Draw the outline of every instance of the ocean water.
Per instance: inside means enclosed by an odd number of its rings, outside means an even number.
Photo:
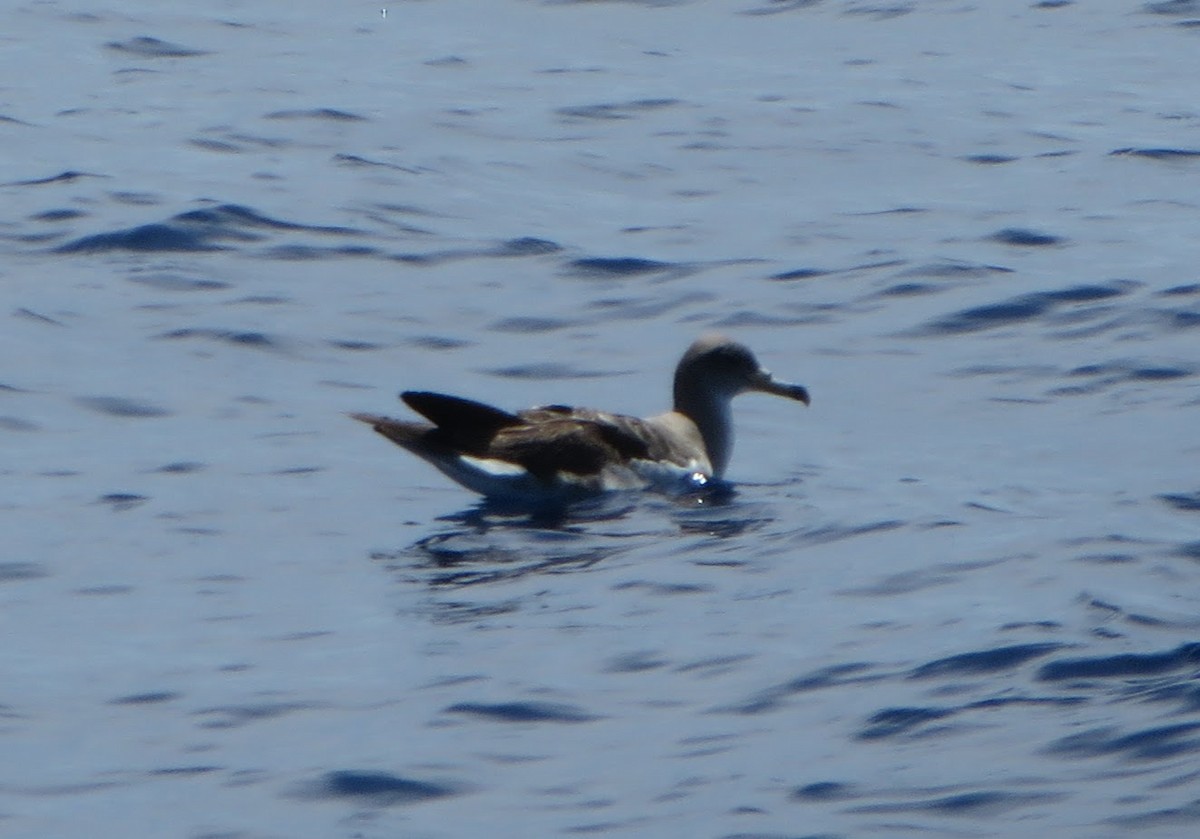
[[[443,0],[379,4],[196,2],[185,6],[117,1],[92,6],[18,1],[0,14],[0,435],[0,673],[0,834],[17,837],[355,838],[536,837],[1185,837],[1200,829],[1200,128],[1196,80],[1198,2],[562,2]],[[813,407],[748,395],[735,404],[734,493],[700,503],[640,494],[607,496],[553,517],[490,507],[345,416],[353,410],[403,415],[399,389],[438,389],[512,408],[557,401],[644,415],[665,409],[678,353],[709,329],[743,339],[779,377],[808,385]]]

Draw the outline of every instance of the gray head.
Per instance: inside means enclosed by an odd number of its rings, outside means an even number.
[[[759,363],[748,347],[722,335],[710,334],[701,337],[690,346],[681,359],[675,373],[674,387],[675,407],[685,413],[692,413],[687,409],[698,400],[710,400],[727,401],[742,392],[756,391],[785,397],[810,404],[809,394],[803,386],[777,381]]]

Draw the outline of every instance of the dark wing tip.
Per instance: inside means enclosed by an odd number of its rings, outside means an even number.
[[[346,415],[352,419],[365,423],[369,425],[376,426],[389,418],[379,415],[360,412],[350,412]]]
[[[439,427],[456,430],[469,430],[476,433],[493,433],[500,428],[519,424],[523,421],[518,416],[478,401],[427,391],[403,391],[399,397],[413,410],[425,417]]]

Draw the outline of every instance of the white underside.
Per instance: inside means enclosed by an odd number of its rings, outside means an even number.
[[[498,460],[461,455],[452,459],[429,462],[449,477],[470,490],[492,499],[522,501],[546,501],[565,500],[610,491],[649,489],[668,492],[681,492],[703,486],[712,478],[700,464],[692,461],[687,467],[657,461],[637,460],[607,467],[597,475],[583,476],[562,472],[549,482],[537,478],[518,465]]]

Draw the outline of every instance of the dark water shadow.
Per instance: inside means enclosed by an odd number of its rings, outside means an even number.
[[[377,808],[414,804],[460,794],[469,789],[463,783],[417,779],[388,772],[372,770],[344,769],[327,772],[321,777],[296,785],[286,796],[306,801],[339,800],[364,807]]]
[[[1076,320],[1095,312],[1079,312],[1077,308],[1115,299],[1129,294],[1139,286],[1135,283],[1119,280],[1106,284],[1081,285],[1026,294],[993,303],[970,308],[939,317],[912,332],[913,336],[954,336],[1002,327],[1018,325],[1046,318],[1054,312],[1072,308],[1076,310]]]
[[[231,204],[218,204],[180,213],[166,220],[84,236],[55,247],[52,252],[62,254],[90,254],[120,252],[161,253],[215,251],[261,241],[267,236],[283,232],[330,236],[358,236],[362,231],[342,227],[306,224],[272,217],[246,206]]]
[[[620,521],[632,508],[626,499],[604,497],[576,505],[537,505],[484,501],[464,510],[438,518],[438,527],[406,548],[376,552],[372,557],[405,582],[421,582],[432,592],[514,581],[529,575],[583,571],[615,554],[618,546],[589,536],[588,525]]]
[[[569,504],[535,506],[486,500],[438,519],[432,530],[407,547],[373,552],[371,556],[404,586],[422,585],[427,596],[418,609],[439,622],[471,621],[519,611],[540,596],[527,586],[509,587],[528,578],[587,573],[609,566],[635,551],[670,552],[672,539],[728,539],[759,529],[772,520],[760,505],[740,503],[732,486],[715,483],[704,490],[671,495],[643,492],[613,492]]]
[[[852,683],[883,682],[878,694],[892,700],[861,720],[846,736],[857,742],[908,742],[955,737],[979,727],[1011,724],[1032,708],[1060,714],[1065,727],[1078,717],[1078,708],[1123,704],[1165,707],[1171,717],[1148,727],[1109,725],[1089,728],[1028,744],[1031,752],[1060,759],[1092,759],[1104,757],[1142,763],[1200,754],[1200,724],[1193,716],[1200,708],[1200,688],[1196,684],[1200,642],[1183,643],[1171,649],[1089,656],[1068,655],[1076,646],[1054,640],[986,647],[933,659],[904,670],[854,662],[824,669],[766,689],[730,709],[742,713],[760,714],[785,708],[797,693]],[[899,687],[901,682],[924,685],[916,692]]]

